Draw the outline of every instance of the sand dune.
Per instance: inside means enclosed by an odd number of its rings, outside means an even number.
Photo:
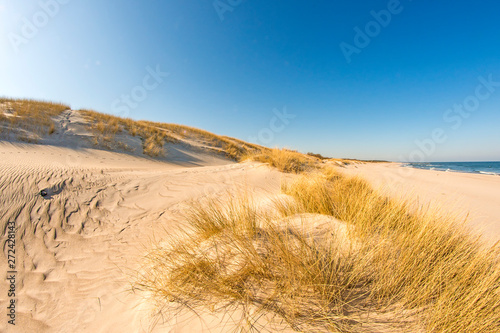
[[[237,188],[246,188],[255,196],[268,196],[279,192],[281,175],[265,166],[252,163],[237,164],[216,158],[208,159],[204,156],[196,156],[202,167],[187,167],[178,162],[172,163],[159,162],[123,154],[88,149],[78,150],[52,146],[0,143],[0,179],[2,215],[0,225],[4,229],[8,221],[15,221],[18,226],[16,244],[17,266],[17,326],[21,331],[80,332],[134,332],[147,331],[151,324],[151,313],[141,296],[130,293],[130,275],[140,264],[140,259],[153,237],[158,237],[175,227],[182,207],[188,202],[212,195],[220,195]],[[192,322],[192,314],[183,321],[179,318],[165,325],[189,332],[189,325],[202,325]],[[2,310],[0,315],[5,318],[7,295],[3,292],[0,296]],[[4,321],[0,321],[0,331],[12,330]],[[2,270],[7,271],[6,257],[1,257]],[[44,198],[38,194],[41,189],[47,189],[48,195]],[[8,289],[6,280],[2,280],[2,290]]]

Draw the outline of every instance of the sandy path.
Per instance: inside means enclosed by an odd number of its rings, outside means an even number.
[[[347,173],[359,175],[372,183],[375,187],[387,192],[391,195],[417,201],[419,204],[430,205],[441,210],[445,213],[451,213],[462,219],[466,219],[472,231],[480,233],[487,242],[500,242],[500,176],[426,170],[402,167],[395,163],[368,163],[351,165],[344,169]]]
[[[251,189],[252,194],[264,196],[279,192],[281,175],[264,166],[249,163],[239,164],[217,161],[216,165],[208,165],[194,168],[148,160],[127,155],[93,150],[78,150],[49,146],[0,143],[0,222],[4,254],[0,260],[1,271],[7,271],[6,226],[9,221],[16,221],[16,300],[16,327],[7,324],[6,314],[8,282],[2,278],[0,300],[0,332],[146,332],[150,324],[150,310],[139,295],[130,293],[130,275],[140,263],[140,259],[153,237],[159,237],[176,225],[179,213],[187,202],[209,195],[217,195],[236,188]],[[194,324],[185,321],[176,325],[171,322],[168,330],[173,332],[190,331]],[[38,194],[41,188],[49,188],[49,195],[44,199]]]

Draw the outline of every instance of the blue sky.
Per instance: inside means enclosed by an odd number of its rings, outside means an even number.
[[[444,4],[431,1],[313,1],[216,0],[123,1],[72,0],[10,1],[0,0],[0,95],[62,101],[76,109],[85,108],[141,119],[184,124],[270,146],[284,147],[336,157],[414,161],[500,160],[500,3],[496,1],[456,1]]]

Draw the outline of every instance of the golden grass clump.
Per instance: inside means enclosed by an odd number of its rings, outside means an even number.
[[[355,310],[356,297],[352,295],[365,283],[356,278],[362,276],[353,272],[360,266],[354,263],[359,259],[341,250],[334,235],[320,243],[295,226],[287,223],[276,224],[270,215],[263,214],[246,198],[224,201],[211,200],[206,206],[194,206],[187,217],[189,224],[185,231],[152,250],[147,256],[145,269],[136,282],[135,287],[150,293],[158,306],[163,308],[168,304],[195,309],[202,307],[214,310],[245,309],[246,325],[252,329],[260,329],[259,319],[263,314],[272,313],[277,318],[297,330],[326,329],[335,331],[353,325],[344,313]],[[334,231],[333,226],[324,231],[328,233]]]
[[[164,146],[165,142],[176,142],[177,140],[160,128],[153,126],[153,123],[142,121],[137,121],[130,119],[117,117],[112,115],[104,114],[91,110],[79,110],[89,121],[89,129],[93,132],[94,136],[93,143],[98,146],[108,149],[115,149],[115,148],[128,150],[127,145],[116,136],[123,132],[127,132],[133,136],[141,137],[143,150],[143,154],[153,157],[159,157],[164,156],[165,152]]]
[[[258,318],[265,313],[272,313],[296,330],[309,331],[352,332],[396,329],[405,332],[500,332],[500,249],[496,246],[488,248],[466,230],[460,222],[428,209],[417,208],[409,203],[389,199],[381,195],[360,178],[346,177],[331,168],[309,173],[282,187],[293,200],[276,202],[274,213],[266,213],[256,208],[248,198],[214,201],[194,207],[186,217],[189,228],[153,249],[146,258],[146,264],[135,286],[149,292],[161,308],[168,304],[194,309],[201,308],[224,311],[237,308],[244,311],[250,329],[257,329]],[[350,246],[346,252],[335,222],[326,223],[320,230],[322,237],[313,237],[301,227],[289,222],[305,214],[313,214],[328,221],[343,221]]]
[[[37,142],[43,135],[55,133],[55,125],[53,118],[59,115],[64,111],[70,109],[68,105],[52,102],[27,99],[0,98],[0,126],[3,134],[7,135],[10,133],[17,135],[18,139],[29,142]]]
[[[144,140],[143,145],[143,153],[149,156],[154,157],[162,156],[163,154],[163,139],[161,136],[155,135],[157,136],[149,136]]]
[[[248,154],[246,157],[247,159],[264,163],[268,163],[270,166],[274,167],[283,172],[292,173],[299,173],[311,169],[317,165],[317,158],[286,149],[279,149],[275,148],[273,149],[264,149],[255,153]]]

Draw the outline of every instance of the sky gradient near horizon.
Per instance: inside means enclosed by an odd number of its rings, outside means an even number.
[[[70,104],[73,109],[86,108],[132,118],[183,124],[273,147],[284,147],[336,157],[401,161],[499,161],[500,156],[500,2],[491,0],[477,2],[460,1],[444,4],[428,0],[374,1],[304,1],[224,0],[166,1],[28,0],[20,2],[0,0],[0,95],[60,101]]]

